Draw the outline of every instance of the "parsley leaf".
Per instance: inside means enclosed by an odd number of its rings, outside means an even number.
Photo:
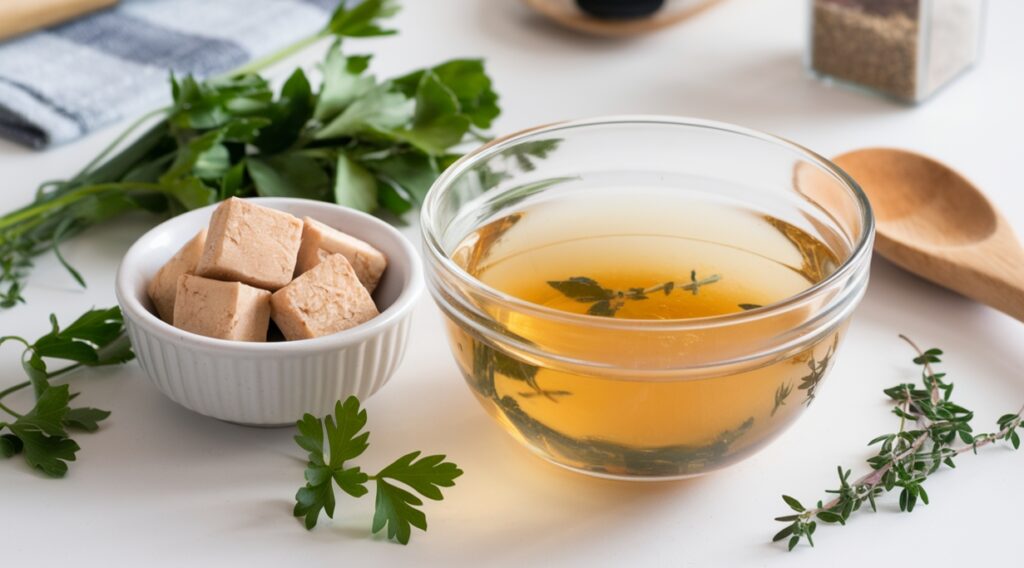
[[[339,204],[361,210],[373,210],[378,200],[378,187],[377,180],[368,170],[345,154],[341,154],[337,160],[336,169],[336,179],[334,188],[335,202]]]
[[[254,182],[257,194],[264,197],[294,197],[308,199],[323,199],[330,194],[331,180],[321,163],[309,156],[295,153],[285,153],[263,159],[254,157],[247,160],[248,171]]]
[[[454,480],[464,473],[453,463],[444,461],[446,456],[442,455],[436,455],[426,456],[417,460],[421,452],[417,451],[403,456],[376,474],[378,478],[390,478],[408,485],[422,495],[433,500],[443,500],[440,487],[454,487]]]
[[[377,533],[387,526],[388,538],[396,540],[402,544],[407,544],[411,535],[411,525],[424,531],[428,528],[425,513],[415,507],[423,505],[421,500],[409,492],[379,479],[377,485],[376,508],[372,526],[372,532]]]
[[[482,128],[489,128],[492,122],[500,113],[497,94],[492,88],[492,81],[485,71],[483,61],[479,59],[455,59],[425,70],[415,71],[395,80],[395,84],[408,96],[413,97],[424,74],[431,73],[437,77],[443,85],[455,95],[458,101],[460,112],[470,118],[473,125]]]
[[[416,102],[401,93],[393,91],[389,84],[382,84],[375,87],[356,99],[337,116],[322,128],[315,133],[314,137],[319,140],[334,139],[359,135],[385,134],[404,125],[414,116]]]
[[[329,481],[330,477],[328,477],[316,484],[308,483],[296,493],[296,503],[293,513],[295,517],[305,517],[305,528],[310,529],[316,526],[321,510],[325,511],[328,517],[333,518],[335,503],[334,493]],[[311,478],[307,468],[307,479]]]
[[[411,129],[398,132],[399,136],[427,154],[433,156],[443,155],[451,147],[459,143],[465,136],[471,124],[469,118],[459,112],[459,101],[453,92],[431,71],[427,71],[422,76],[415,95],[416,106]]]
[[[9,458],[21,452],[23,448],[23,443],[21,439],[11,434],[5,434],[0,437],[0,454],[5,458]]]
[[[33,429],[51,436],[65,436],[64,422],[69,410],[70,391],[68,385],[61,385],[47,388],[38,399],[34,408],[17,419],[13,425],[23,429]]]
[[[353,497],[360,497],[369,492],[365,485],[369,479],[369,476],[361,471],[359,467],[338,470],[333,472],[333,478],[340,488]]]
[[[387,525],[389,538],[395,539],[402,544],[407,544],[410,536],[410,525],[425,531],[427,527],[425,515],[416,508],[424,503],[414,495],[386,482],[385,479],[391,479],[405,484],[424,497],[435,500],[443,500],[440,487],[454,487],[454,480],[464,473],[453,463],[444,461],[445,455],[432,455],[417,459],[421,452],[417,451],[403,456],[379,472],[375,477],[377,481],[376,513],[374,517],[372,531],[377,533]]]
[[[296,443],[310,454],[305,475],[307,483],[296,495],[296,504],[293,513],[296,517],[305,517],[305,527],[310,530],[315,526],[321,510],[333,519],[335,504],[334,491],[330,481],[335,481],[342,490],[356,498],[368,492],[364,485],[369,478],[357,467],[346,468],[344,462],[362,454],[368,446],[369,432],[361,432],[367,421],[366,410],[361,410],[357,399],[351,397],[343,403],[339,401],[335,407],[335,415],[321,420],[307,413],[297,424],[300,433],[295,438]],[[325,430],[328,453],[324,452]]]
[[[62,330],[55,316],[51,316],[51,330],[33,343],[19,337],[0,338],[0,342],[15,341],[24,345],[23,365],[29,380],[4,389],[0,396],[0,410],[14,419],[0,423],[0,445],[0,455],[9,458],[21,453],[30,466],[52,477],[63,477],[68,469],[67,462],[74,461],[80,446],[68,436],[67,428],[93,432],[99,428],[99,423],[111,415],[108,411],[88,407],[70,408],[69,403],[75,396],[67,385],[50,385],[53,378],[83,366],[99,366],[123,363],[134,357],[125,333],[123,320],[119,307],[90,310]],[[3,397],[33,385],[36,396],[36,403],[27,413],[18,413],[2,403]],[[55,371],[49,371],[46,359],[63,359],[74,363]]]
[[[77,429],[89,432],[94,432],[98,430],[100,422],[111,416],[109,411],[88,407],[80,408],[69,408],[63,420],[64,427]]]
[[[7,426],[23,445],[23,455],[30,466],[39,470],[51,477],[63,477],[69,468],[66,462],[75,461],[77,452],[80,448],[76,442],[68,438],[60,436],[49,436],[41,432],[16,424],[12,424]]]
[[[394,35],[396,31],[380,27],[376,20],[393,16],[399,9],[397,3],[391,0],[365,0],[348,9],[349,0],[343,0],[332,16],[327,28],[333,35],[355,37],[366,37],[388,35]]]
[[[314,117],[321,122],[326,122],[335,117],[355,100],[366,94],[375,86],[376,82],[374,78],[363,74],[369,62],[369,56],[345,56],[337,43],[329,50],[322,68],[323,81],[315,109]]]
[[[306,485],[297,492],[293,515],[302,518],[307,529],[315,528],[321,512],[333,519],[336,503],[333,483],[352,497],[360,497],[368,493],[367,483],[372,480],[377,484],[376,509],[371,528],[375,534],[387,527],[388,537],[406,545],[411,535],[411,526],[426,531],[426,516],[419,508],[423,503],[419,497],[388,480],[403,484],[424,497],[434,500],[442,500],[441,487],[454,487],[454,480],[463,473],[455,464],[445,461],[445,455],[420,456],[419,451],[406,454],[373,476],[366,474],[358,466],[349,466],[345,463],[363,454],[368,447],[369,433],[364,431],[367,421],[367,414],[355,396],[335,405],[334,415],[319,419],[307,413],[297,424],[299,434],[295,438],[296,443],[309,453],[305,473]]]
[[[367,414],[365,410],[360,409],[359,402],[355,397],[350,397],[343,403],[339,402],[335,405],[335,417],[328,416],[325,420],[326,429],[330,448],[330,459],[329,463],[332,468],[341,468],[344,461],[358,457],[368,448],[369,432],[361,432],[367,421]]]
[[[405,190],[416,203],[421,203],[440,172],[438,167],[430,157],[415,151],[405,151],[373,159],[363,159],[362,164],[371,170],[380,179],[395,183]]]

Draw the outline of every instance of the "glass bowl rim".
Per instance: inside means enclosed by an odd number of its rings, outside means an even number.
[[[871,252],[875,231],[875,220],[869,200],[859,184],[835,163],[804,146],[782,137],[730,123],[689,117],[661,115],[617,115],[562,121],[523,129],[495,139],[467,153],[445,170],[433,183],[424,200],[420,215],[421,234],[427,249],[446,271],[468,286],[520,312],[532,314],[544,319],[588,326],[622,330],[641,329],[665,329],[682,330],[739,324],[769,317],[781,313],[841,281],[865,264]],[[800,292],[768,305],[745,311],[703,317],[653,320],[648,319],[610,318],[566,312],[520,299],[495,288],[471,275],[450,258],[434,233],[432,219],[447,188],[451,187],[453,181],[476,164],[534,136],[570,130],[625,124],[630,125],[650,125],[708,129],[754,139],[787,149],[819,167],[853,194],[860,211],[862,229],[849,257],[829,276]]]

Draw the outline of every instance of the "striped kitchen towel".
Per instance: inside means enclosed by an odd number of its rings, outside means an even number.
[[[274,51],[322,28],[338,0],[123,0],[117,7],[49,29],[0,44],[0,136],[38,148],[67,142],[119,119],[136,115],[169,102],[168,73],[204,76],[226,72],[254,58]]]

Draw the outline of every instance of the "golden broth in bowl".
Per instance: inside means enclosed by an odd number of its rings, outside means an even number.
[[[811,402],[834,358],[848,317],[866,283],[866,266],[835,287],[857,249],[856,236],[843,235],[842,223],[806,216],[772,201],[741,199],[747,189],[704,177],[595,173],[560,177],[512,189],[511,197],[485,196],[457,210],[475,214],[450,220],[449,228],[466,227],[460,240],[450,239],[442,261],[437,257],[428,271],[435,297],[446,315],[454,354],[468,385],[503,427],[533,451],[557,464],[586,473],[623,478],[675,478],[702,473],[739,461],[775,437]],[[425,210],[425,231],[432,220]]]

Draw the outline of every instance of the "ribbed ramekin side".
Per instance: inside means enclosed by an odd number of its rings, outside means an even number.
[[[195,412],[222,420],[252,425],[270,426],[292,424],[307,412],[319,416],[332,412],[335,402],[354,395],[364,400],[381,388],[394,373],[405,352],[411,321],[411,313],[380,333],[355,344],[332,349],[256,358],[224,352],[189,349],[132,321],[127,321],[129,336],[139,362],[145,373],[158,389],[173,400]]]

